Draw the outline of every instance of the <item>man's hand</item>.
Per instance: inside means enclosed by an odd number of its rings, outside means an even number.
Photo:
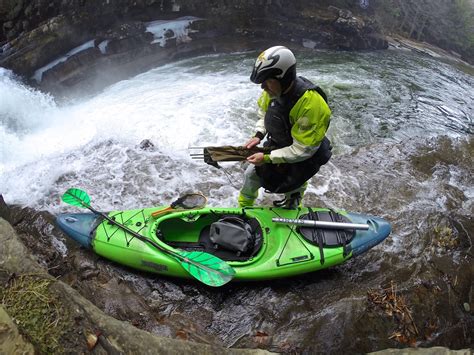
[[[256,137],[252,137],[245,145],[246,148],[249,149],[259,144],[261,140],[259,139],[261,138]]]
[[[260,152],[258,153],[256,153],[246,158],[248,162],[257,166],[262,165],[264,162],[264,154]]]

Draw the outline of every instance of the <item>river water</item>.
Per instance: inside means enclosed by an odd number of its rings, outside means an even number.
[[[310,183],[305,199],[306,205],[334,207],[382,216],[392,222],[393,230],[391,237],[365,255],[340,267],[290,280],[248,285],[240,284],[217,290],[173,280],[165,280],[116,267],[116,277],[126,281],[134,291],[148,303],[161,304],[155,311],[170,318],[181,317],[194,327],[195,332],[225,346],[240,347],[259,347],[281,352],[335,352],[348,348],[361,352],[396,346],[383,314],[367,311],[367,290],[379,288],[393,280],[413,304],[414,313],[424,317],[440,311],[435,335],[417,338],[418,345],[468,346],[473,336],[454,336],[473,323],[473,315],[462,306],[474,302],[472,249],[474,185],[473,143],[474,77],[448,64],[414,53],[391,50],[361,53],[297,51],[299,73],[318,84],[327,92],[333,113],[329,136],[335,148],[333,158]],[[75,210],[59,202],[59,197],[68,187],[78,187],[87,191],[97,209],[124,209],[168,203],[182,193],[200,191],[207,195],[211,206],[235,206],[244,167],[237,163],[223,163],[224,169],[219,170],[189,158],[189,147],[212,145],[242,145],[254,132],[256,101],[261,88],[249,82],[249,75],[256,53],[234,53],[193,58],[159,67],[113,85],[100,92],[58,104],[50,96],[21,84],[9,71],[0,68],[0,134],[1,138],[0,191],[7,203],[56,213]],[[427,283],[444,291],[425,302],[419,299],[419,285]],[[445,277],[459,278],[456,286],[437,285]],[[280,196],[261,194],[258,203],[267,204]],[[57,237],[56,246],[63,255],[68,253],[61,237]],[[144,149],[139,145],[146,138],[154,144]],[[428,320],[416,320],[420,330]],[[370,319],[380,326],[378,330],[372,329]],[[160,328],[144,327],[160,335]]]

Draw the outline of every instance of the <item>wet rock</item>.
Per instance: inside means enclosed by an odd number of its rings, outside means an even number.
[[[108,40],[107,51],[108,54],[114,54],[121,53],[133,50],[149,45],[153,39],[153,35],[149,32],[146,31],[145,23],[140,22],[133,22],[129,23],[124,23],[110,29],[103,35],[103,40]]]
[[[55,88],[68,87],[76,85],[86,79],[92,74],[90,68],[93,67],[102,55],[100,50],[96,47],[92,47],[70,57],[65,61],[44,72],[42,78],[42,87],[46,90],[51,91],[58,90]]]
[[[24,76],[28,78],[32,76],[35,70],[40,68],[48,63],[53,59],[60,56],[81,43],[87,39],[88,35],[87,31],[82,31],[79,25],[68,18],[64,16],[58,16],[51,19],[29,32],[28,32],[17,38],[13,39],[9,42],[10,50],[7,55],[0,56],[0,66],[11,69],[16,73]]]
[[[82,248],[76,252],[72,258],[72,265],[75,270],[77,270],[77,275],[78,279],[82,281],[89,280],[96,277],[100,274],[100,271],[88,254],[86,250],[84,253]]]
[[[8,42],[9,50],[0,54],[0,66],[10,69],[28,79],[38,70],[84,42],[95,39],[97,47],[101,41],[107,41],[106,50],[95,48],[73,56],[66,61],[58,64],[44,73],[44,81],[38,83],[38,87],[57,96],[76,89],[86,91],[97,90],[113,82],[168,61],[187,56],[214,52],[218,50],[246,50],[266,47],[268,42],[274,43],[276,35],[279,41],[315,48],[352,49],[387,48],[379,31],[369,20],[356,17],[346,10],[329,11],[320,5],[308,16],[296,5],[282,6],[280,1],[258,2],[260,11],[256,12],[253,3],[244,1],[229,3],[225,1],[202,2],[198,7],[193,1],[167,2],[148,1],[144,2],[128,1],[117,3],[106,2],[93,5],[87,2],[55,1],[46,6],[39,0],[33,0],[29,2],[10,3],[4,11],[10,15],[1,27]],[[192,15],[206,19],[191,23],[189,34],[184,41],[176,39],[176,31],[170,28],[163,33],[164,44],[151,44],[153,37],[145,28],[147,22],[159,19],[174,19],[184,15]]]
[[[333,24],[335,32],[333,41],[339,46],[339,49],[350,50],[373,49],[384,49],[388,48],[388,43],[383,36],[379,34],[380,32],[373,21],[367,19],[365,20],[360,17],[355,17],[350,11],[342,9],[338,9],[338,16]]]
[[[53,223],[54,218],[51,214],[44,212],[40,212],[27,208],[23,208],[19,206],[6,206],[0,194],[0,217],[5,219],[17,229],[24,244],[31,248],[31,250],[36,250],[36,261],[45,267],[49,269],[52,275],[58,275],[67,267],[63,253],[65,252],[67,240],[55,236],[55,227]]]
[[[33,345],[24,338],[19,332],[17,327],[13,321],[0,304],[0,354],[18,354],[31,355],[35,354]]]
[[[154,144],[148,139],[144,139],[146,140],[141,141],[139,145],[139,148],[143,150],[153,150],[154,146]]]
[[[471,355],[472,351],[468,349],[460,350],[451,350],[447,348],[443,347],[433,347],[429,348],[416,348],[394,349],[389,349],[368,353],[374,355],[433,355]]]
[[[470,309],[473,310],[474,310],[474,284],[471,284],[469,291],[468,297],[469,301]]]
[[[4,31],[6,32],[13,28],[14,24],[12,21],[8,21],[4,23],[3,26]]]
[[[7,11],[6,19],[11,20],[16,19],[19,15],[23,7],[24,2],[23,0],[20,0],[16,1],[6,1],[4,6],[6,6]]]
[[[95,351],[111,353],[138,353],[142,354],[167,353],[220,354],[264,354],[269,352],[263,351],[225,349],[216,345],[198,344],[189,342],[158,337],[139,329],[127,322],[123,322],[106,315],[72,288],[50,276],[31,258],[27,250],[21,243],[10,225],[4,220],[0,218],[0,279],[2,286],[0,293],[3,297],[8,294],[11,284],[9,280],[21,278],[26,282],[31,275],[45,281],[47,285],[47,299],[50,304],[63,311],[56,314],[58,324],[62,325],[61,332],[62,336],[57,349],[66,352],[87,352],[87,338],[91,333],[96,335],[98,340]],[[0,307],[0,339],[6,339],[0,343],[0,350],[7,349],[22,349],[33,354],[30,344],[20,341],[10,321]],[[6,308],[6,312],[30,312],[26,303],[22,308]],[[36,349],[41,349],[44,344],[40,342],[42,338],[34,338]],[[21,332],[30,337],[30,329],[21,324]],[[25,314],[15,313],[19,319]],[[29,286],[24,282],[22,290]]]

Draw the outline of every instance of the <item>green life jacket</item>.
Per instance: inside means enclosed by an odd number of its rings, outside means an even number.
[[[281,193],[289,192],[298,188],[318,172],[321,166],[328,162],[332,154],[332,147],[328,139],[324,137],[319,148],[314,155],[303,161],[295,163],[271,164],[265,164],[255,167],[257,175],[259,176],[262,187],[270,192]],[[264,145],[276,149],[290,146],[293,142],[293,138],[291,134],[290,112],[295,105],[307,90],[314,90],[318,92],[327,104],[327,97],[322,89],[303,77],[298,77],[289,93],[277,99],[272,100],[269,105],[264,119],[265,127],[268,133],[267,140]]]
[[[295,81],[295,83],[288,93],[280,97],[281,98],[271,100],[265,115],[264,122],[267,133],[267,140],[264,145],[271,147],[274,149],[282,148],[291,145],[293,142],[293,138],[291,134],[291,127],[289,115],[291,110],[306,91],[311,90],[317,91],[327,104],[327,97],[323,90],[304,77],[298,77]]]

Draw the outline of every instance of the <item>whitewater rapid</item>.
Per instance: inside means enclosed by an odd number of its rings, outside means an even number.
[[[7,70],[0,69],[0,133],[1,139],[0,192],[7,202],[56,212],[68,208],[59,202],[60,194],[70,187],[78,187],[88,191],[96,205],[103,209],[126,208],[167,203],[181,193],[200,190],[209,195],[211,204],[234,206],[241,182],[243,167],[237,163],[224,163],[225,172],[190,159],[188,147],[212,145],[240,145],[253,135],[256,116],[256,101],[261,89],[249,81],[249,74],[256,53],[236,53],[193,58],[165,65],[112,85],[101,92],[57,105],[51,96],[24,85]],[[352,154],[362,149],[380,151],[385,144],[410,144],[445,134],[452,139],[463,139],[473,134],[473,78],[446,64],[424,57],[400,52],[386,51],[370,53],[303,52],[299,54],[300,73],[318,84],[327,91],[333,113],[329,136],[333,142],[335,154],[330,164],[321,169],[322,178],[310,184],[309,192],[321,197],[336,185],[343,196],[352,194],[344,186],[360,185],[354,173],[341,170],[337,162],[338,154]],[[145,138],[153,142],[154,148],[144,149],[139,145]]]

